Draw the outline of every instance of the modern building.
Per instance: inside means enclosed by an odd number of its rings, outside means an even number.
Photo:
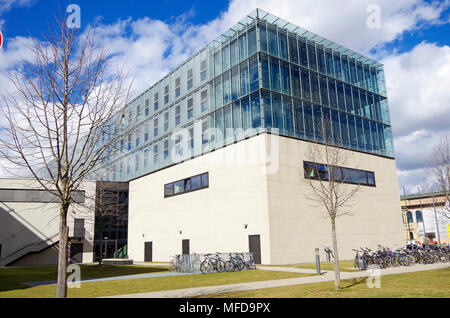
[[[59,212],[60,204],[57,196],[44,190],[42,186],[32,179],[21,179],[1,178],[0,183],[0,266],[53,265],[57,264],[58,260],[59,226]],[[128,183],[96,182],[87,181],[82,183],[81,187],[73,196],[73,202],[68,215],[69,239],[69,257],[71,263],[91,263],[97,259],[100,251],[100,235],[102,235],[103,253],[105,258],[126,257],[127,250]]]
[[[429,193],[422,193],[405,195],[401,196],[402,213],[404,232],[404,237],[406,241],[414,241],[424,243],[444,244],[448,245],[450,241],[450,219],[444,211],[443,207],[448,204],[445,195],[440,192],[431,192]]]
[[[385,245],[393,247],[404,245],[397,178],[383,68],[381,64],[261,10],[257,9],[170,73],[131,102],[125,112],[127,137],[119,141],[120,154],[107,158],[104,164],[111,180],[129,181],[129,207],[128,250],[130,258],[139,261],[167,261],[171,255],[182,253],[235,252],[253,251],[257,262],[272,264],[312,261],[315,247],[331,246],[330,226],[322,208],[307,198],[310,190],[302,182],[309,164],[307,155],[310,145],[323,143],[322,126],[325,118],[331,122],[330,134],[336,147],[342,148],[349,159],[341,173],[353,172],[356,176],[354,184],[361,184],[361,189],[349,212],[354,215],[338,219],[338,235],[341,258],[353,258],[352,247]]]

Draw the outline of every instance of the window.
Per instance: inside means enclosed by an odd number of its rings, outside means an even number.
[[[190,68],[187,72],[187,90],[188,90],[192,89],[193,85],[193,70],[191,69]]]
[[[178,126],[179,125],[181,121],[180,118],[181,118],[180,113],[181,115],[180,110],[180,105],[177,105],[175,108],[175,126]]]
[[[203,90],[201,93],[201,111],[202,113],[206,111],[207,111],[208,107],[207,103],[208,101],[208,97],[207,90]]]
[[[164,160],[167,160],[169,156],[169,142],[168,140],[164,140]]]
[[[156,112],[159,108],[158,93],[155,93],[154,96],[154,112]]]
[[[175,84],[175,96],[176,98],[180,96],[180,77],[178,77],[177,79],[176,77]]]
[[[169,112],[165,112],[167,113],[164,113],[164,131],[166,132],[168,130],[169,122]]]
[[[309,179],[324,181],[335,180],[333,181],[352,184],[356,184],[375,187],[375,181],[374,172],[348,168],[333,166],[329,166],[324,164],[309,162],[304,161],[304,178]]]
[[[189,98],[191,99],[188,99],[187,104],[187,116],[188,120],[192,119],[193,117],[193,98]]]
[[[153,148],[154,164],[156,164],[158,160],[158,145],[154,145]]]
[[[200,66],[201,71],[200,75],[200,79],[203,83],[204,80],[206,80],[207,74],[207,69],[206,71],[207,65],[207,64],[206,60],[202,60]]]
[[[155,119],[154,120],[154,130],[153,134],[154,132],[154,136],[155,138],[158,134],[158,118],[157,118]]]
[[[56,192],[49,192],[45,190],[25,189],[0,189],[0,202],[29,202],[52,203],[58,203],[59,199]],[[77,203],[85,203],[85,191],[76,190],[72,192],[72,200]]]
[[[209,187],[209,173],[207,172],[191,177],[180,180],[170,183],[164,185],[164,196],[165,198],[180,194],[187,193],[197,190],[204,189]]]
[[[164,103],[165,105],[168,104],[169,100],[169,85],[166,85],[164,88]]]
[[[423,222],[423,218],[422,213],[420,210],[417,210],[416,213],[416,222],[420,223]]]
[[[407,214],[407,222],[409,223],[413,223],[413,216],[411,211],[408,211]]]
[[[149,153],[148,149],[145,149],[144,152],[144,168],[147,168],[148,166]]]

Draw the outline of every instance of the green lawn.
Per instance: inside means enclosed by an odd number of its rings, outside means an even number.
[[[203,275],[202,274],[170,277],[157,277],[142,279],[124,280],[86,283],[81,283],[81,288],[68,289],[68,297],[95,297],[135,293],[158,291],[187,288],[219,285],[248,282],[292,278],[309,276],[309,274],[290,273],[258,270],[247,271],[228,273],[218,273]],[[17,298],[22,297],[27,298],[32,297],[47,298],[56,296],[56,285],[50,285],[31,287],[26,287],[22,285],[18,285],[17,280],[26,281],[30,279],[23,280],[15,277],[16,283],[16,288],[11,288],[7,291],[0,291],[0,298]],[[0,284],[4,283],[0,277]],[[153,269],[148,267],[149,270]]]
[[[37,267],[0,268],[0,298],[3,291],[7,291],[28,288],[28,287],[20,283],[27,282],[52,281],[56,281],[57,277],[57,266],[40,266]],[[167,271],[167,266],[156,267],[132,265],[80,265],[82,279],[108,277],[137,274]]]
[[[205,298],[336,298],[374,298],[378,297],[389,298],[418,298],[422,297],[441,298],[450,298],[450,268],[445,269],[392,275],[386,275],[381,277],[381,288],[375,288],[371,289],[367,287],[365,278],[346,280],[342,281],[342,285],[343,289],[339,291],[334,291],[334,282],[316,283],[273,288],[223,294],[202,296]]]
[[[354,261],[352,260],[344,260],[339,262],[341,271],[346,271],[350,272],[355,271],[360,271],[357,269],[353,269],[354,265]],[[312,269],[316,270],[316,264],[314,263],[302,263],[302,264],[280,265],[275,265],[273,266],[282,267],[290,267],[297,268]],[[321,262],[321,271],[334,271],[334,262]],[[270,265],[261,265],[264,266],[272,266]]]

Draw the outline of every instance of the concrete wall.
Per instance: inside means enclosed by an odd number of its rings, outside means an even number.
[[[55,264],[54,255],[47,247],[59,241],[59,203],[20,202],[0,202],[0,244],[2,244],[2,249],[0,261],[0,267],[19,259],[21,265]],[[68,216],[69,236],[73,233],[73,223],[75,218],[85,218],[86,238],[80,241],[77,239],[72,241],[77,243],[82,241],[83,245],[83,262],[92,262],[93,256],[94,222],[94,211],[92,203],[95,193],[95,182],[84,182],[82,188],[86,194],[87,199],[84,205],[77,204],[72,207]],[[4,178],[0,180],[0,189],[41,189],[40,185],[35,181],[30,179],[12,179]],[[38,254],[42,252],[42,256]]]
[[[325,258],[324,247],[332,247],[330,220],[323,205],[308,198],[312,194],[310,189],[303,181],[303,160],[308,161],[309,147],[318,147],[318,145],[290,138],[280,137],[279,144],[279,157],[280,167],[277,173],[268,174],[268,194],[270,221],[271,263],[276,264],[284,264],[314,261],[314,248],[321,248],[321,259]],[[340,259],[351,259],[355,256],[351,248],[367,247],[376,249],[379,244],[393,248],[403,245],[403,229],[397,179],[395,160],[385,158],[358,152],[343,150],[344,154],[347,159],[346,167],[375,172],[376,187],[361,186],[351,203],[351,207],[344,210],[352,214],[338,218],[336,227],[339,252]],[[356,187],[352,185],[344,185],[349,188]]]
[[[248,235],[259,234],[261,239],[262,264],[283,264],[313,261],[315,247],[331,246],[330,222],[324,215],[324,209],[305,197],[309,190],[301,181],[303,177],[303,163],[309,143],[289,138],[262,134],[130,182],[129,227],[128,237],[130,259],[144,261],[144,242],[153,242],[153,261],[168,261],[171,255],[182,253],[182,239],[190,239],[190,252],[202,253],[225,252],[245,252],[249,250]],[[402,225],[395,164],[393,160],[348,150],[351,160],[347,167],[374,171],[377,187],[362,187],[355,199],[350,210],[354,216],[345,216],[338,220],[337,226],[340,255],[342,259],[351,259],[354,255],[352,249],[362,246],[375,247],[379,244],[395,247],[403,243]],[[164,184],[193,176],[205,172],[209,172],[209,188],[164,199]]]
[[[190,252],[201,253],[228,252],[248,252],[249,248],[248,235],[261,234],[262,261],[267,264],[270,260],[267,200],[267,183],[264,164],[252,159],[257,152],[258,147],[264,147],[264,138],[260,136],[228,146],[216,151],[149,175],[130,182],[129,203],[129,229],[128,234],[129,256],[136,261],[144,261],[144,242],[149,241],[153,242],[153,261],[168,261],[170,256],[182,253],[182,239],[190,239]],[[164,184],[192,176],[209,171],[209,188],[164,199]]]

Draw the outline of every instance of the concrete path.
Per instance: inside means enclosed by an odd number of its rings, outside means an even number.
[[[162,271],[163,272],[149,273],[129,275],[118,276],[102,278],[92,279],[81,279],[81,283],[92,282],[112,281],[117,280],[123,280],[138,279],[158,277],[169,277],[173,276],[192,275],[196,275],[191,273],[181,273]],[[38,282],[28,282],[22,283],[28,286],[36,286],[45,285],[56,284],[56,281],[42,281]]]
[[[242,291],[279,287],[330,281],[334,281],[334,272],[326,272],[319,276],[314,276],[276,280],[254,282],[204,287],[173,290],[133,294],[120,295],[107,297],[108,298],[181,298],[192,297]],[[450,262],[443,264],[417,265],[406,267],[400,267],[384,269],[381,270],[381,275],[388,275],[439,269],[450,267]],[[363,278],[368,276],[369,272],[341,272],[341,279]],[[304,269],[299,269],[284,267],[259,267],[263,270],[271,270],[280,271],[281,268],[285,271],[294,272],[291,270],[300,270],[303,272]]]

